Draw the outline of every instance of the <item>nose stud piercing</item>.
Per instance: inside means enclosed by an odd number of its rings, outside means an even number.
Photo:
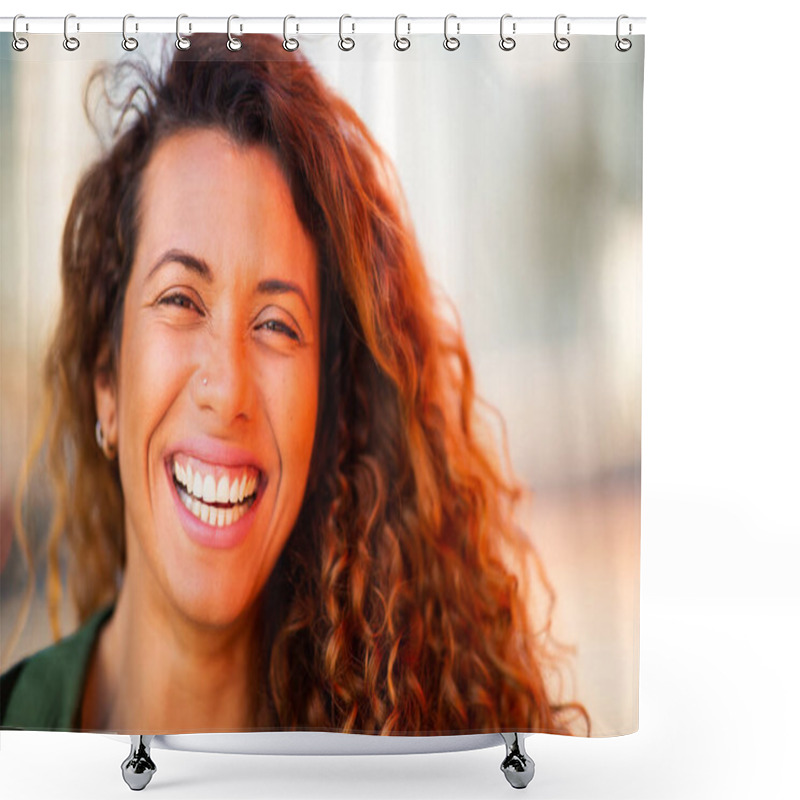
[[[208,378],[206,377],[205,376],[202,380],[202,384],[205,386],[206,386],[208,382]]]

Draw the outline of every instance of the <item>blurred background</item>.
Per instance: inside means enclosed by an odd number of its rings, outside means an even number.
[[[512,465],[535,497],[524,518],[556,592],[553,633],[574,649],[572,683],[565,690],[588,707],[595,736],[628,733],[638,726],[641,356],[641,205],[643,40],[628,54],[615,51],[612,37],[581,36],[567,54],[556,53],[548,37],[528,37],[509,54],[498,49],[496,36],[464,36],[458,52],[445,52],[439,36],[415,37],[408,53],[395,52],[390,37],[361,35],[352,53],[339,52],[336,35],[303,40],[302,48],[331,85],[348,98],[396,165],[430,275],[458,310],[482,397],[497,409],[506,429]],[[25,589],[25,566],[12,537],[13,494],[36,421],[42,354],[54,326],[60,295],[58,272],[60,232],[77,178],[99,151],[98,136],[84,116],[82,100],[87,77],[98,64],[120,58],[119,35],[84,37],[76,54],[63,51],[60,36],[40,36],[26,54],[15,54],[5,33],[0,38],[0,537],[0,643],[5,651]],[[3,668],[52,640],[43,604],[43,539],[49,517],[45,487],[26,513],[39,568],[35,603],[25,630]],[[133,57],[159,60],[174,38],[146,36]],[[61,618],[66,631],[75,623],[67,606]]]

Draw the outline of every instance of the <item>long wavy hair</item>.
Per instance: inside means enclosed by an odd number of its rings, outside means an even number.
[[[515,510],[524,492],[509,468],[505,450],[478,398],[462,332],[427,276],[393,168],[352,107],[330,90],[299,52],[286,53],[277,37],[253,36],[239,52],[229,52],[220,36],[194,35],[189,51],[178,51],[159,72],[139,62],[121,68],[134,73],[135,85],[119,104],[119,124],[105,153],[84,174],[75,192],[63,234],[61,270],[63,297],[59,320],[46,358],[44,423],[34,451],[44,453],[55,493],[48,543],[48,601],[54,636],[60,637],[61,561],[67,555],[68,585],[80,622],[116,598],[125,565],[122,488],[116,462],[107,460],[95,442],[94,378],[98,370],[117,370],[124,295],[136,248],[140,181],[156,145],[177,131],[198,128],[220,129],[237,144],[266,146],[276,155],[289,181],[298,215],[317,245],[322,304],[320,398],[315,442],[306,494],[295,527],[260,598],[264,633],[256,702],[260,727],[414,734],[511,730],[570,733],[579,717],[589,725],[584,707],[552,698],[549,689],[563,664],[549,630],[553,593],[528,537],[515,521]],[[533,565],[527,576],[544,588],[543,624],[535,628],[528,595],[521,593],[519,567]]]

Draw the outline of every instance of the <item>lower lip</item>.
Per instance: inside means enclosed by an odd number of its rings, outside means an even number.
[[[166,465],[167,478],[182,526],[189,539],[200,546],[223,550],[235,548],[246,538],[251,528],[254,518],[254,514],[264,492],[264,487],[260,486],[254,501],[237,521],[229,525],[220,527],[207,524],[190,512],[183,503],[174,482],[170,465]]]

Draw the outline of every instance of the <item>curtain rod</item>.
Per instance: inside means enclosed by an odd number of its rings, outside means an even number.
[[[559,14],[559,32],[571,35],[615,35],[617,28],[617,18],[571,17]],[[83,17],[75,15],[69,18],[69,34],[104,33],[122,33],[123,17]],[[338,34],[340,30],[339,17],[309,17],[297,15],[291,17],[290,28],[293,34],[307,35]],[[499,34],[500,17],[454,17],[450,19],[448,30],[457,35]],[[264,33],[282,34],[284,30],[284,17],[243,17],[235,17],[230,30],[237,35]],[[346,34],[371,33],[394,34],[396,21],[394,17],[364,17],[347,15],[342,24]],[[555,17],[521,17],[507,16],[504,24],[506,33],[512,35],[541,34],[553,35]],[[21,16],[17,22],[17,34],[64,33],[65,21],[64,17],[49,17]],[[127,21],[128,36],[137,33],[176,33],[176,17],[130,17]],[[410,17],[402,16],[397,23],[402,35],[427,34],[442,34],[444,30],[444,17]],[[206,32],[226,33],[228,29],[228,17],[200,17],[181,14],[181,30],[183,34]],[[625,17],[620,24],[624,36],[644,34],[646,17]],[[14,17],[0,17],[0,32],[12,32]]]

